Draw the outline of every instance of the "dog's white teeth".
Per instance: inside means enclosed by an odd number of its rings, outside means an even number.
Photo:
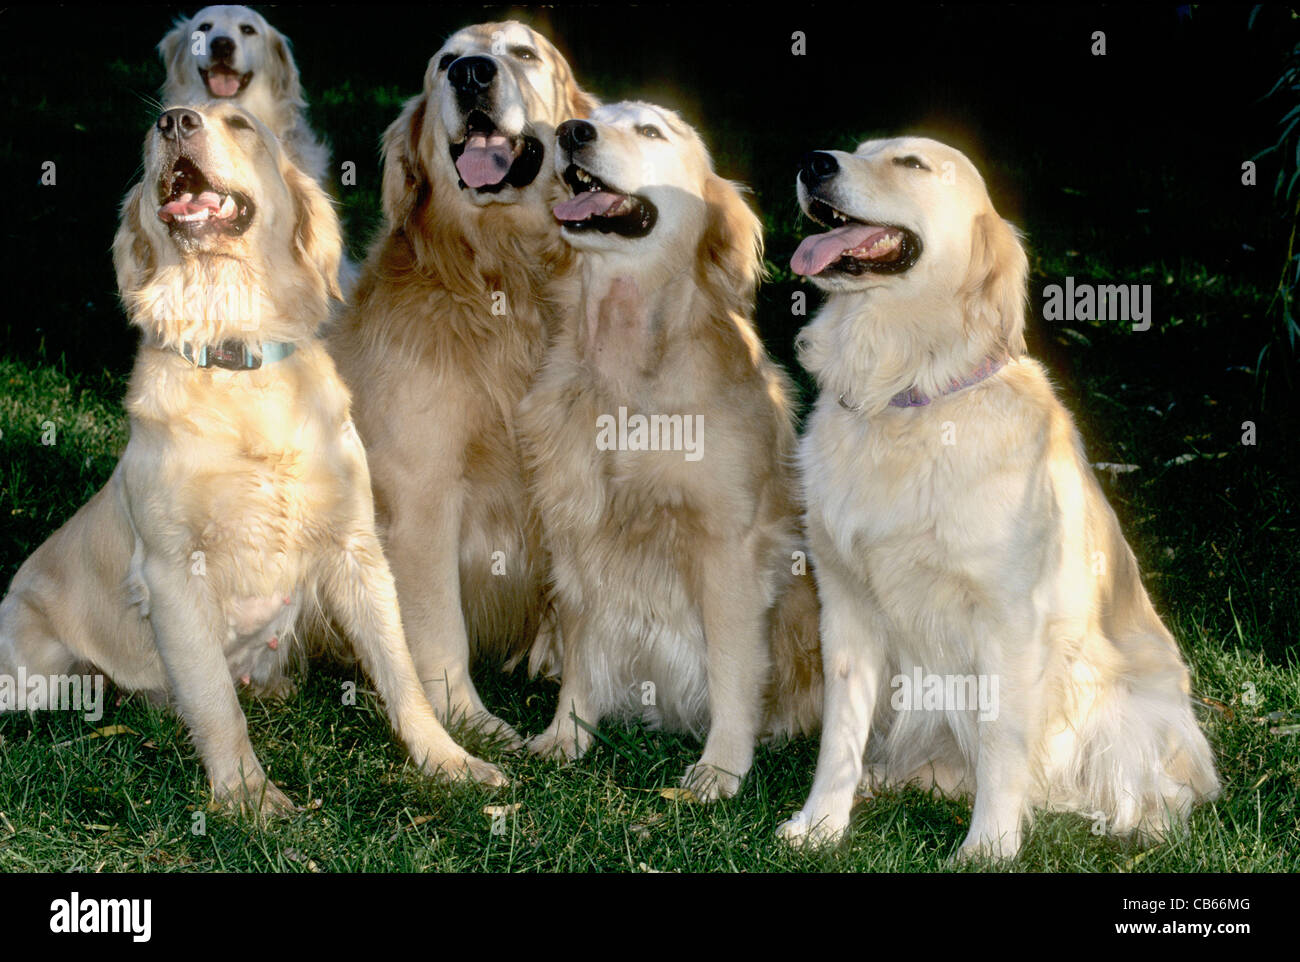
[[[224,218],[233,217],[236,212],[236,205],[231,194],[226,196],[220,207],[218,214],[219,217]]]
[[[198,211],[188,214],[178,214],[175,219],[183,223],[203,221],[207,220],[209,216],[209,208],[203,208]]]
[[[580,168],[576,170],[576,176],[581,182],[590,183],[592,180],[592,176]]]

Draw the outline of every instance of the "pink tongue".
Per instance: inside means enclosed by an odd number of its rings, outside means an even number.
[[[803,240],[793,255],[791,266],[794,273],[809,276],[818,274],[845,252],[874,242],[878,236],[887,232],[890,228],[868,225],[852,224],[820,234],[811,235]]]
[[[625,199],[623,195],[610,191],[601,190],[580,192],[572,198],[553,207],[553,215],[560,221],[582,221],[594,216],[601,216]]]
[[[208,75],[208,86],[213,95],[219,97],[230,97],[235,95],[239,89],[240,80],[239,75],[231,72],[211,70]]]
[[[193,214],[207,207],[215,213],[219,212],[221,205],[220,197],[215,193],[210,191],[205,191],[196,198],[189,194],[185,194],[180,198],[163,205],[159,210],[159,217],[166,220],[168,216]]]
[[[465,148],[456,162],[456,167],[462,179],[468,187],[475,188],[497,184],[505,177],[514,159],[509,139],[499,133],[488,136],[481,133],[473,133],[467,139]]]

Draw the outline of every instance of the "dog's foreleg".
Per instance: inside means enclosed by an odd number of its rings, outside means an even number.
[[[770,648],[766,636],[768,618],[757,567],[745,545],[723,542],[701,564],[702,588],[701,609],[705,640],[710,727],[701,759],[686,772],[681,783],[705,801],[734,796],[750,767],[762,715],[763,688],[770,668]]]
[[[825,690],[822,737],[812,789],[802,809],[777,829],[779,835],[793,842],[825,843],[838,841],[848,829],[855,790],[862,776],[863,760],[885,664],[881,629],[872,623],[871,613],[862,609],[861,588],[856,591],[828,566],[818,571],[818,585],[822,600],[821,636]]]
[[[511,750],[522,747],[522,740],[509,724],[487,711],[470,677],[470,647],[462,607],[460,575],[460,545],[463,494],[457,485],[447,486],[431,476],[422,490],[404,489],[394,504],[386,542],[392,572],[401,600],[406,639],[420,682],[438,717],[448,726],[461,721],[496,736]]]
[[[541,733],[529,740],[527,749],[534,754],[560,761],[575,760],[584,754],[593,740],[593,730],[598,727],[601,715],[592,698],[591,666],[587,662],[588,657],[585,620],[577,616],[573,602],[562,597],[556,600],[557,629],[563,638],[561,684],[556,713],[550,725]]]
[[[151,598],[150,621],[177,709],[187,725],[208,774],[215,801],[252,812],[272,813],[293,810],[293,804],[268,778],[253,749],[222,644],[228,627],[203,578],[191,575],[187,563],[146,556],[141,570]]]
[[[977,661],[983,676],[997,679],[999,695],[996,705],[983,707],[978,725],[978,747],[975,768],[975,796],[970,829],[959,850],[958,858],[1013,858],[1020,849],[1024,822],[1027,815],[1032,784],[1031,761],[1035,748],[1032,740],[1041,723],[1041,687],[1036,664],[1025,660],[1040,646],[1034,643],[1035,632],[1026,637],[1018,633],[1003,643],[986,632],[984,644],[1001,646],[1003,652],[990,661],[987,655]],[[1034,613],[1025,611],[1021,623],[1034,621]],[[984,718],[984,710],[993,707],[992,717]],[[1000,666],[1000,671],[990,671],[990,666]]]
[[[363,529],[344,538],[339,556],[323,568],[321,587],[326,602],[356,649],[363,666],[380,693],[393,726],[418,764],[428,773],[454,779],[469,777],[489,785],[504,785],[508,781],[497,767],[470,755],[454,742],[436,716],[421,686],[403,634],[395,585],[376,535]]]

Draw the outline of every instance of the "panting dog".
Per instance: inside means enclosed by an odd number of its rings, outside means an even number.
[[[973,816],[960,855],[1015,856],[1027,817],[1036,807],[1083,812],[1111,833],[1159,836],[1218,790],[1213,756],[1193,714],[1187,666],[1143,588],[1136,560],[1084,454],[1079,433],[1040,364],[1024,354],[1027,259],[1016,232],[993,208],[980,174],[963,154],[931,139],[869,140],[852,153],[819,150],[806,157],[797,176],[798,197],[807,215],[826,229],[803,240],[791,266],[828,294],[824,305],[798,338],[801,360],[821,389],[799,452],[808,534],[821,602],[826,695],[820,755],[809,799],[779,831],[790,840],[836,840],[847,830],[855,789],[913,784],[974,797]]]
[[[275,134],[296,166],[324,185],[328,166],[328,149],[311,129],[306,117],[306,102],[298,69],[287,39],[255,11],[245,6],[217,5],[206,7],[191,17],[179,19],[157,46],[167,72],[161,95],[167,105],[199,103],[210,100],[230,100],[252,113]]]
[[[337,216],[318,183],[295,165],[268,128],[238,105],[225,101],[164,110],[145,142],[144,179],[127,193],[113,250],[119,288],[130,319],[144,333],[126,397],[131,438],[109,482],[20,567],[0,608],[0,674],[53,677],[90,664],[124,688],[166,694],[188,726],[218,801],[264,813],[293,807],[269,779],[254,751],[238,696],[240,688],[275,689],[299,646],[299,620],[325,610],[350,638],[413,759],[427,773],[502,784],[501,772],[458,747],[439,723],[419,683],[402,631],[395,587],[376,532],[366,458],[351,420],[349,396],[317,332],[339,292],[340,231]]]
[[[520,425],[554,573],[561,683],[558,708],[550,726],[529,743],[535,753],[571,760],[585,752],[602,717],[621,716],[706,735],[702,756],[682,780],[703,800],[734,795],[751,764],[756,738],[763,732],[797,733],[815,726],[821,704],[816,599],[811,577],[794,575],[801,546],[793,455],[795,437],[788,379],[768,357],[752,324],[754,298],[762,267],[761,224],[736,186],[716,174],[702,140],[676,113],[647,103],[610,104],[561,126],[554,162],[572,195],[554,208],[566,241],[577,253],[576,271],[556,282],[565,323],[535,386],[521,405]]]
[[[513,748],[523,744],[509,724],[487,712],[469,674],[476,655],[517,663],[550,625],[546,601],[546,563],[517,438],[516,409],[540,367],[554,323],[544,289],[570,258],[549,208],[563,193],[551,159],[556,124],[587,112],[595,101],[576,85],[567,62],[546,38],[519,22],[471,26],[454,33],[428,63],[422,93],[411,99],[385,134],[382,197],[386,221],[329,348],[353,392],[356,422],[370,459],[376,506],[400,598],[406,633],[422,683],[440,716],[467,720]]]

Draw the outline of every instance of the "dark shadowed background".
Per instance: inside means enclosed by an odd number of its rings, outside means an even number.
[[[358,185],[338,188],[352,252],[360,257],[378,217],[379,136],[406,98],[417,93],[427,61],[448,33],[469,23],[518,15],[550,35],[571,60],[580,83],[606,100],[637,96],[677,108],[702,131],[721,173],[750,185],[766,224],[771,279],[760,294],[759,325],[771,352],[809,389],[792,356],[792,337],[806,318],[791,316],[791,293],[806,288],[787,269],[803,228],[792,190],[797,159],[812,147],[850,148],[865,136],[914,132],[933,135],[965,150],[984,171],[999,210],[1025,230],[1031,258],[1030,349],[1048,363],[1078,417],[1093,460],[1139,464],[1143,471],[1107,485],[1146,565],[1159,553],[1141,548],[1150,514],[1127,507],[1133,484],[1156,486],[1146,494],[1189,541],[1221,552],[1226,538],[1195,527],[1222,503],[1282,503],[1283,535],[1294,546],[1294,442],[1285,419],[1295,400],[1281,375],[1264,387],[1257,369],[1260,350],[1278,335],[1277,289],[1293,225],[1274,193],[1279,153],[1259,158],[1256,187],[1242,185],[1242,164],[1276,141],[1288,103],[1268,94],[1300,32],[1292,9],[1248,6],[1000,7],[780,3],[735,5],[501,7],[263,6],[258,9],[292,40],[316,128],[332,143],[334,162],[355,161]],[[7,192],[2,219],[5,304],[0,316],[0,358],[96,379],[102,395],[120,391],[137,341],[117,302],[109,251],[119,201],[138,173],[141,144],[164,73],[154,48],[175,17],[195,8],[17,7],[0,12],[0,81],[6,112],[0,143]],[[1136,334],[1124,323],[1048,323],[1041,320],[1042,288],[1071,274],[1080,281],[1153,285],[1153,328]],[[1266,526],[1241,537],[1270,556],[1259,565],[1290,579],[1295,561]],[[32,520],[9,564],[49,530],[49,519]],[[1240,424],[1256,421],[1261,443],[1244,449]],[[57,186],[40,184],[41,164],[57,163]],[[1270,627],[1294,638],[1295,612]],[[1190,452],[1215,463],[1169,467]],[[804,32],[806,54],[792,54],[794,32]],[[1092,54],[1096,30],[1105,33],[1105,56]],[[1207,553],[1201,576],[1221,562]]]

